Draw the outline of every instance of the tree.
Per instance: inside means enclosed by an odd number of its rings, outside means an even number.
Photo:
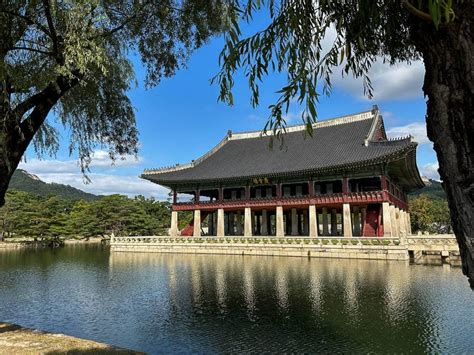
[[[419,231],[423,232],[427,231],[436,234],[449,233],[451,229],[450,220],[450,215],[447,202],[446,200],[433,199],[425,194],[421,194],[420,196],[410,199],[409,203],[411,215],[412,231]]]
[[[433,142],[440,166],[439,171],[448,200],[452,221],[452,226],[459,244],[463,265],[463,271],[469,278],[470,284],[474,287],[474,39],[474,0],[347,0],[343,1],[315,0],[248,0],[239,17],[245,21],[251,21],[254,14],[264,6],[268,9],[271,20],[269,25],[253,35],[243,38],[239,28],[239,21],[234,21],[225,36],[226,44],[220,56],[221,70],[214,79],[220,86],[220,100],[232,104],[233,77],[238,69],[243,68],[251,91],[251,102],[255,107],[259,101],[259,85],[270,70],[287,73],[287,83],[279,92],[280,96],[270,108],[270,116],[264,130],[272,130],[279,135],[286,125],[284,117],[290,103],[294,98],[305,107],[302,116],[311,134],[311,124],[317,117],[316,104],[320,94],[330,94],[332,76],[334,71],[363,78],[363,91],[371,98],[372,92],[369,70],[374,61],[381,60],[394,64],[422,59],[425,66],[424,93],[428,100],[426,118],[428,137]],[[328,32],[335,32],[335,38],[328,48],[324,43]]]
[[[58,134],[47,117],[54,109],[54,117],[70,131],[70,151],[77,150],[83,172],[87,172],[92,150],[98,144],[107,145],[111,159],[137,152],[137,133],[133,108],[126,94],[135,79],[132,66],[128,56],[130,51],[137,52],[147,70],[146,85],[151,86],[158,84],[161,78],[172,76],[178,68],[184,65],[190,53],[204,43],[210,36],[223,30],[227,17],[227,2],[218,0],[83,0],[79,1],[57,0],[1,0],[0,8],[0,208],[4,203],[4,198],[10,179],[28,146],[33,144],[38,154],[55,153],[58,148]]]

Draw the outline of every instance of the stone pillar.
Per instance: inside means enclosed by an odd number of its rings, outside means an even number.
[[[214,222],[213,213],[210,213],[208,216],[208,235],[214,235]]]
[[[322,231],[323,229],[322,234],[326,236],[329,235],[328,218],[327,212],[327,208],[325,207],[323,207],[322,210],[322,222],[323,226]]]
[[[399,212],[399,213],[400,233],[401,237],[406,237],[407,232],[406,229],[406,222],[405,213],[404,211],[400,209]]]
[[[296,236],[299,234],[298,231],[298,219],[297,210],[296,208],[292,208],[291,211],[291,235]]]
[[[242,217],[240,209],[238,212],[237,210],[236,230],[237,228],[236,235],[241,236],[243,235],[242,221]]]
[[[332,209],[331,212],[331,235],[336,236],[337,234],[337,211],[336,209]]]
[[[194,210],[194,216],[193,227],[194,225],[193,236],[196,237],[200,237],[201,235],[201,215],[200,210]]]
[[[343,233],[344,237],[352,237],[352,224],[351,217],[350,204],[348,203],[344,203],[343,206]]]
[[[305,236],[309,236],[309,225],[308,214],[308,210],[303,210],[302,213],[303,234]],[[317,227],[317,219],[316,221],[316,229]]]
[[[171,214],[171,221],[170,236],[174,237],[178,236],[178,212],[176,211],[172,211]]]
[[[391,219],[390,206],[388,202],[383,202],[382,205],[383,224],[384,228],[384,237],[392,237],[392,228]]]
[[[220,237],[225,236],[224,229],[224,210],[221,208],[217,210],[217,231],[216,235]]]
[[[244,213],[244,236],[252,236],[252,214],[251,209],[250,207],[246,207]]]
[[[412,235],[411,222],[411,217],[409,212],[406,213],[407,219],[407,235]]]
[[[263,236],[267,236],[269,235],[268,228],[268,221],[267,210],[262,210],[262,217],[261,234]]]
[[[362,219],[362,231],[361,235],[364,236],[364,231],[365,221],[367,218],[367,207],[361,207],[360,211],[360,215]]]
[[[310,205],[309,208],[309,236],[312,237],[317,237],[318,235],[318,230],[317,215],[316,206],[314,205]],[[327,217],[326,220],[327,222]]]
[[[359,207],[358,206],[354,206],[353,209],[353,213],[354,217],[353,222],[353,235],[358,236],[362,235],[361,234],[361,224]]]
[[[391,222],[392,232],[392,236],[398,238],[400,237],[399,230],[399,226],[396,215],[398,214],[394,205],[390,205]]]
[[[277,206],[276,209],[276,236],[279,237],[284,237],[284,225],[283,210],[282,206]]]

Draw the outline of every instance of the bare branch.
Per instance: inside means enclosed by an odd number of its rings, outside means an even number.
[[[31,47],[13,46],[15,47],[11,47],[10,50],[22,50],[29,51],[33,52],[38,53],[49,56],[54,56],[54,53],[45,51],[38,49],[36,49]]]
[[[0,12],[7,14],[11,16],[17,17],[25,21],[27,25],[34,26],[35,26],[51,38],[51,34],[47,28],[40,24],[35,21],[29,17],[25,15],[4,9],[0,9]]]
[[[46,17],[53,44],[53,47],[55,56],[59,56],[58,43],[58,38],[51,14],[50,3],[49,5],[49,0],[43,0],[43,4]]]

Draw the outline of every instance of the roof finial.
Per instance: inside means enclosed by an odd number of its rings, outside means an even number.
[[[229,138],[232,137],[232,130],[228,130],[227,134]]]

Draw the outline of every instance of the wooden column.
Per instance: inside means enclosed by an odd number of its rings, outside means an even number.
[[[361,234],[361,224],[360,215],[359,206],[354,206],[353,209],[353,213],[354,217],[353,222],[353,235],[358,236],[362,235]]]
[[[308,183],[308,194],[311,196],[315,195],[314,194],[314,182],[313,180],[309,180]]]
[[[297,210],[296,208],[292,208],[291,211],[291,235],[296,236],[299,234],[298,231],[298,219]]]
[[[366,222],[367,214],[367,208],[365,207],[361,207],[363,208],[360,208],[361,213],[362,227],[361,232],[361,236],[364,236]]]
[[[267,210],[262,210],[262,217],[261,234],[262,236],[266,236],[269,235],[268,228],[268,219]]]
[[[328,208],[324,207],[322,209],[322,220],[323,228],[322,235],[326,235],[325,236],[329,235],[329,227],[328,218],[327,209]]]
[[[331,212],[331,234],[332,236],[336,236],[337,234],[337,211],[336,209],[332,209]]]
[[[237,219],[236,224],[237,230],[236,235],[241,236],[243,235],[242,221],[242,217],[240,209],[238,212],[237,210]]]
[[[342,188],[343,194],[348,194],[349,192],[349,179],[346,177],[344,177],[342,181]]]
[[[214,213],[209,213],[208,218],[208,235],[212,236],[215,235],[214,220]]]
[[[173,204],[176,204],[177,202],[177,191],[175,190],[173,190]]]

